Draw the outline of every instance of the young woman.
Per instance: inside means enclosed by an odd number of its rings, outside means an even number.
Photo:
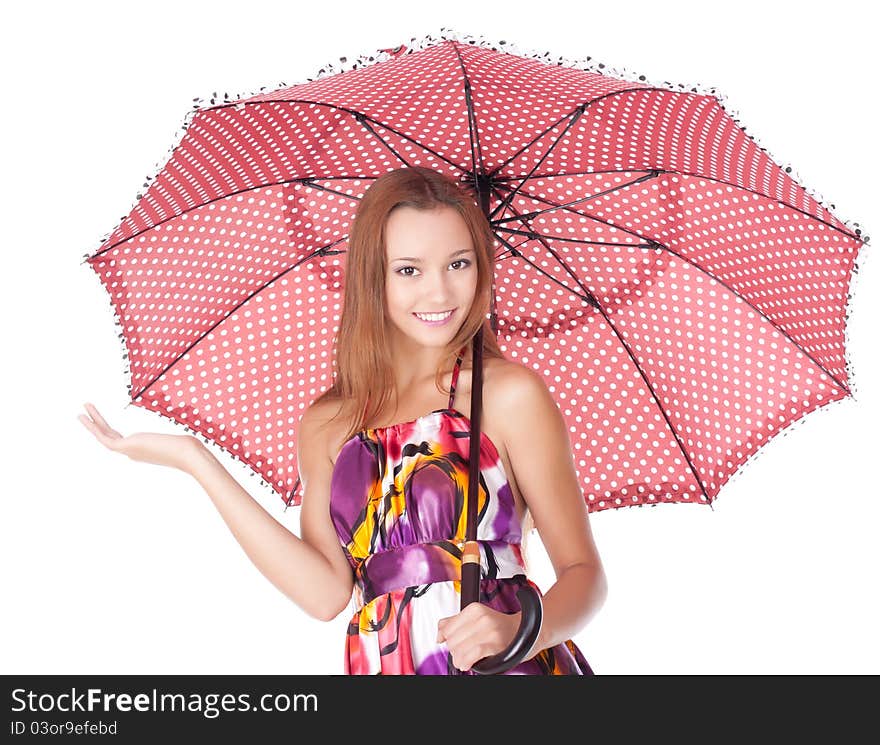
[[[506,360],[486,319],[490,306],[495,239],[474,197],[449,178],[424,167],[408,167],[385,173],[365,192],[350,231],[346,263],[344,303],[336,343],[336,382],[303,413],[298,434],[298,464],[302,488],[301,539],[288,531],[249,496],[196,437],[138,433],[125,438],[110,428],[91,404],[80,419],[104,445],[138,460],[181,468],[199,481],[254,564],[284,593],[313,617],[330,621],[356,600],[346,639],[344,665],[346,674],[453,674],[507,648],[519,626],[516,574],[526,574],[524,539],[534,524],[556,572],[556,581],[543,598],[543,620],[537,641],[523,660],[504,674],[593,674],[587,660],[571,639],[602,606],[608,589],[575,471],[565,422],[542,378],[525,366]],[[477,534],[481,566],[480,601],[460,610],[461,543],[465,539],[469,436],[472,339],[483,325],[483,380]]]

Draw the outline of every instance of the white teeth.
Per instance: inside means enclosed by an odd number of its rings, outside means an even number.
[[[414,313],[417,317],[423,320],[430,321],[437,321],[445,319],[451,315],[452,311],[441,314],[422,314]]]

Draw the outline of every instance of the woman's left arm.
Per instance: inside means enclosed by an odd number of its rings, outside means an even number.
[[[506,369],[495,391],[500,410],[508,412],[507,416],[497,417],[516,482],[528,507],[556,574],[556,581],[543,596],[543,619],[540,635],[525,659],[530,659],[544,649],[566,641],[581,630],[603,605],[607,595],[607,581],[589,522],[589,514],[574,465],[571,443],[564,418],[543,378],[531,369],[515,364]]]

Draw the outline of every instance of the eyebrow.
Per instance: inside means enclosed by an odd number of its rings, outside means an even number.
[[[400,261],[402,260],[411,261],[415,263],[421,263],[421,259],[417,257],[397,257],[391,260],[394,261]],[[450,259],[455,257],[461,255],[473,252],[473,249],[465,249],[457,251],[449,256]]]

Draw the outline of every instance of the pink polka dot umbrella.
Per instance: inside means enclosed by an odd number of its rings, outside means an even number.
[[[568,425],[581,488],[589,511],[665,503],[712,503],[725,483],[769,441],[814,410],[854,394],[846,351],[847,305],[861,247],[869,240],[801,184],[744,130],[714,90],[651,81],[588,61],[572,61],[446,31],[337,66],[325,66],[313,80],[241,97],[218,96],[194,106],[171,153],[128,214],[87,260],[109,293],[130,363],[130,402],[173,420],[246,464],[289,505],[301,504],[296,455],[298,421],[309,404],[333,383],[332,351],[343,287],[346,233],[361,195],[380,174],[415,164],[449,174],[478,193],[497,241],[492,326],[504,354],[543,375]]]

